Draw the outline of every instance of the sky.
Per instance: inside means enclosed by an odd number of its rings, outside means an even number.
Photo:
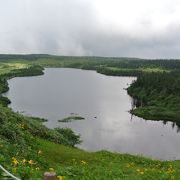
[[[27,54],[34,53],[42,53],[59,55],[98,56],[109,56],[149,58],[180,58],[180,0],[0,0],[0,54],[5,53]]]

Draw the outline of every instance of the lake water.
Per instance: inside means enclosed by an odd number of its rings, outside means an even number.
[[[180,145],[179,141],[180,135],[178,132],[178,127],[170,122],[165,123],[164,125],[162,121],[146,121],[141,118],[134,116],[132,117],[129,111],[132,107],[132,100],[125,89],[136,78],[128,77],[117,77],[107,76],[99,74],[94,71],[81,70],[77,69],[53,68],[47,68],[43,76],[26,77],[14,78],[8,81],[10,89],[5,95],[13,102],[9,105],[14,111],[18,111],[25,114],[47,118],[49,121],[44,124],[51,128],[58,127],[71,127],[76,133],[81,134],[82,144],[77,147],[90,151],[107,150],[114,152],[137,154],[159,159],[180,159]],[[57,122],[58,120],[71,115],[73,113],[74,113],[85,118],[85,120],[75,121],[68,123]]]

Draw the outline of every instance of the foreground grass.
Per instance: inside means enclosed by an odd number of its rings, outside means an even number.
[[[102,151],[93,153],[87,152],[82,150],[61,145],[49,142],[45,140],[39,139],[38,141],[39,145],[39,149],[41,149],[43,158],[50,164],[52,168],[56,171],[58,176],[64,176],[64,179],[93,179],[97,180],[102,179],[131,179],[135,180],[144,179],[160,179],[164,180],[175,179],[180,179],[180,161],[169,161],[163,162],[149,159],[142,157],[125,154],[111,153],[106,151]]]

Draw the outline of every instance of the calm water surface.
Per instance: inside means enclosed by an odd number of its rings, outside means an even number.
[[[86,150],[95,151],[104,149],[107,150],[125,153],[138,154],[159,159],[180,159],[180,145],[179,141],[180,135],[178,132],[178,127],[170,122],[165,123],[164,125],[162,121],[146,121],[141,118],[134,116],[132,117],[128,111],[132,108],[132,100],[125,89],[136,78],[124,77],[117,77],[107,76],[99,74],[94,71],[90,71],[74,69],[54,68],[47,68],[43,76],[27,77],[14,78],[8,81],[10,89],[6,96],[8,96],[12,102],[10,106],[13,110],[33,116],[37,116],[46,118],[50,121],[44,124],[51,128],[58,127],[71,127],[76,133],[81,134],[82,143],[79,147]],[[60,123],[58,120],[71,115],[72,112],[85,118],[86,120],[67,123]]]

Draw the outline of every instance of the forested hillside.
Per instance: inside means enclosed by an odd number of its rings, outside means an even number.
[[[131,111],[133,113],[146,119],[163,120],[167,120],[171,121],[176,122],[179,127],[180,127],[180,71],[171,71],[173,72],[165,73],[159,73],[143,74],[136,79],[138,80],[134,82],[128,89],[128,93],[136,99],[137,99],[136,104],[137,108]]]

